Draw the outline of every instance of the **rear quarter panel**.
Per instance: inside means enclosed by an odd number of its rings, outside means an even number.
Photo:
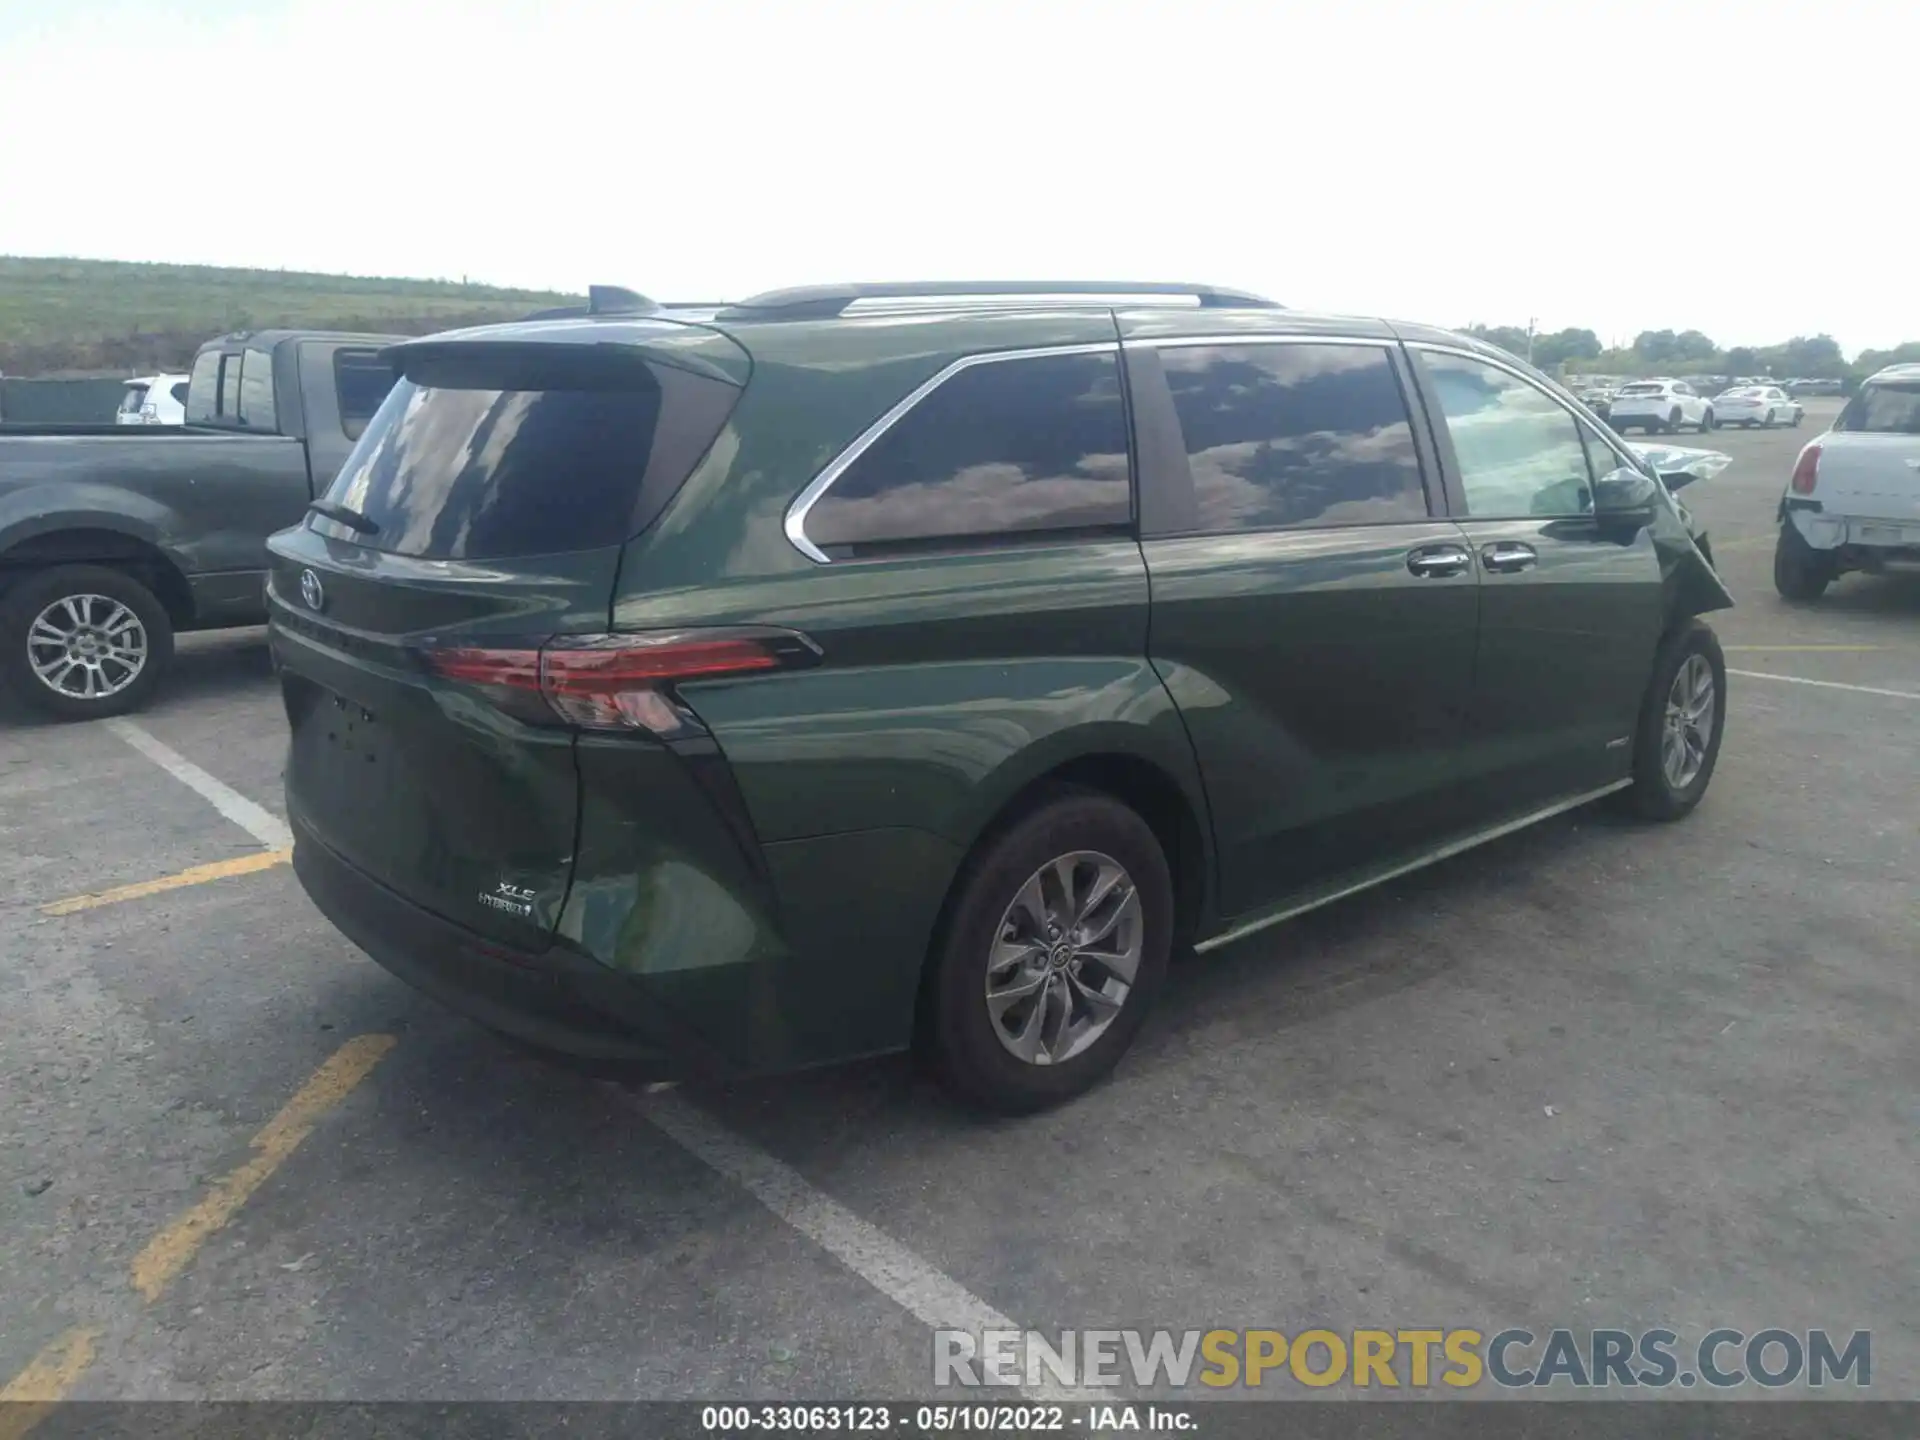
[[[121,437],[64,436],[0,437],[0,547],[64,529],[102,528],[136,536],[159,547],[187,574],[265,570],[267,536],[299,520],[308,500],[305,452],[300,441],[276,436],[147,435],[142,427],[128,427]]]

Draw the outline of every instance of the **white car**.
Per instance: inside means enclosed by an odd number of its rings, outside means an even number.
[[[1849,572],[1920,571],[1920,363],[1889,366],[1870,377],[1844,408],[1830,431],[1804,445],[1778,509],[1780,528],[1773,574],[1778,592],[1790,601],[1816,600],[1839,575]]]
[[[116,416],[116,424],[180,425],[185,423],[185,405],[189,377],[184,374],[162,374],[128,379]]]
[[[1703,433],[1715,427],[1716,417],[1713,402],[1695,392],[1687,382],[1673,379],[1652,379],[1625,384],[1612,396],[1607,419],[1616,432],[1624,433],[1631,428],[1639,428],[1649,433],[1668,433],[1693,426]]]
[[[1712,402],[1717,424],[1769,428],[1778,424],[1799,427],[1804,416],[1803,406],[1779,387],[1770,385],[1745,385],[1732,388],[1715,397]]]

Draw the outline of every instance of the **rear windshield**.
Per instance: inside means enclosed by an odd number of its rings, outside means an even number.
[[[1867,386],[1848,403],[1835,425],[1835,430],[1842,431],[1920,435],[1920,382],[1910,383],[1884,383]]]
[[[144,402],[148,388],[145,384],[128,385],[119,408],[121,413],[126,414],[137,413]]]
[[[717,436],[739,395],[733,386],[664,365],[557,357],[494,362],[464,359],[440,365],[413,362],[377,410],[326,498],[358,511],[379,528],[361,536],[316,516],[314,526],[374,548],[426,558],[496,559],[590,549],[621,543],[655,518]]]
[[[1657,395],[1663,393],[1666,387],[1660,384],[1643,383],[1624,386],[1619,393],[1623,395]]]

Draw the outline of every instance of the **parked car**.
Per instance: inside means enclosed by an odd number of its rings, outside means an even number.
[[[1082,1091],[1115,1064],[1146,1015],[1175,948],[1215,949],[1313,907],[1607,794],[1655,820],[1685,815],[1709,785],[1725,715],[1724,663],[1703,613],[1732,603],[1660,477],[1551,380],[1493,347],[1441,330],[1298,313],[1237,292],[1165,286],[1041,284],[811,287],[698,310],[635,302],[583,317],[486,327],[409,342],[391,352],[403,375],[314,514],[271,540],[270,635],[292,737],[284,776],[298,877],[325,915],[395,975],[525,1044],[639,1074],[767,1072],[920,1045],[960,1093],[1003,1110],[1028,1110]]]
[[[200,348],[191,368],[184,425],[142,428],[60,425],[11,427],[0,435],[0,680],[28,702],[61,719],[81,719],[128,712],[150,699],[171,659],[175,632],[261,623],[267,536],[294,522],[327,486],[395,380],[379,350],[397,337],[274,331],[225,336]]]
[[[184,423],[189,376],[183,374],[163,374],[128,379],[115,419],[118,424],[176,425]]]
[[[1622,433],[1635,428],[1651,433],[1669,433],[1691,426],[1704,433],[1715,427],[1714,405],[1706,397],[1696,394],[1688,382],[1674,379],[1655,379],[1624,384],[1612,397],[1608,421],[1614,429]]]
[[[1574,392],[1578,399],[1602,419],[1608,419],[1614,391],[1604,386],[1590,385],[1577,388]]]
[[[1714,397],[1712,404],[1717,424],[1749,427],[1772,428],[1777,424],[1798,427],[1804,416],[1804,407],[1778,386],[1738,386]]]
[[[1882,572],[1920,569],[1920,363],[1890,366],[1869,377],[1842,410],[1831,430],[1803,447],[1781,500],[1773,576],[1780,595],[1795,602],[1817,600],[1834,580],[1848,571]]]

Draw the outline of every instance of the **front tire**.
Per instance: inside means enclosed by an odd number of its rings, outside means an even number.
[[[1770,409],[1765,414],[1760,423],[1760,428],[1765,429],[1770,429],[1774,427],[1775,421],[1775,412]]]
[[[25,702],[60,720],[83,720],[123,714],[139,709],[150,700],[171,661],[174,648],[173,628],[164,606],[145,585],[124,572],[100,566],[62,566],[32,575],[13,588],[0,608],[0,676]]]
[[[1709,433],[1716,428],[1715,416],[1710,408],[1704,411],[1698,429],[1701,434]]]
[[[1724,734],[1726,683],[1724,657],[1716,635],[1706,623],[1692,618],[1673,631],[1658,650],[1635,735],[1632,785],[1623,793],[1630,811],[1646,819],[1667,822],[1684,817],[1698,805],[1711,781]]]
[[[1837,571],[1833,559],[1809,546],[1789,519],[1782,523],[1775,550],[1773,573],[1776,590],[1786,600],[1796,603],[1810,603],[1818,600],[1836,577]]]
[[[1135,811],[1098,791],[1063,791],[983,843],[965,870],[932,959],[926,1035],[938,1073],[967,1102],[1008,1114],[1034,1112],[1084,1092],[1111,1071],[1143,1022],[1164,977],[1174,930],[1173,888],[1165,855],[1152,830]]]

